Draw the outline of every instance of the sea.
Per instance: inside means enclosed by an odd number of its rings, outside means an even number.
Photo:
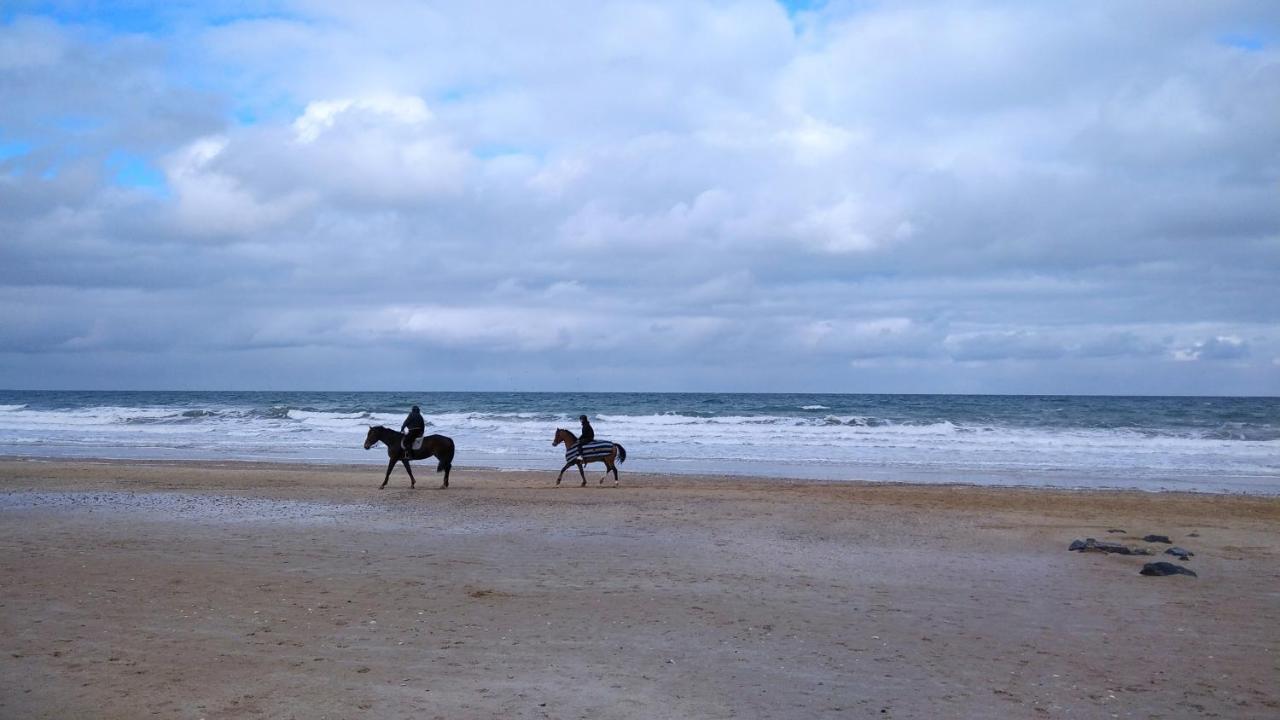
[[[456,466],[558,472],[565,456],[551,443],[557,427],[578,431],[578,415],[589,414],[598,438],[613,440],[627,448],[626,472],[729,475],[836,481],[854,480],[1075,488],[1105,488],[1280,495],[1280,398],[832,394],[438,392],[314,392],[0,391],[0,457],[242,461],[368,465],[373,476],[385,469],[386,452],[361,447],[369,425],[399,426],[411,405],[420,405],[431,432],[452,436],[457,448]]]

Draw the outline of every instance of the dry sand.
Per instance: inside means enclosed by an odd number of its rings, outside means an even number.
[[[1054,718],[1280,718],[1280,499],[1199,495],[1050,491],[644,476],[623,472],[623,488],[551,488],[554,474],[459,469],[449,490],[433,490],[438,477],[424,471],[415,491],[400,471],[384,491],[377,459],[367,467],[0,461],[0,718]],[[1068,553],[1071,539],[1089,536],[1138,544],[1145,533],[1162,533],[1198,554],[1188,563],[1200,577],[1141,577],[1142,558]]]

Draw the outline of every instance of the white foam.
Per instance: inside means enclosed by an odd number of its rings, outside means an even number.
[[[1119,485],[1150,487],[1188,477],[1230,478],[1253,477],[1280,493],[1280,439],[1239,441],[1228,434],[1191,430],[1178,434],[1119,429],[1005,427],[993,424],[959,425],[948,421],[914,424],[894,423],[881,418],[844,414],[704,416],[656,413],[639,415],[599,414],[594,423],[598,438],[620,442],[629,450],[627,468],[656,471],[721,472],[859,477],[871,472],[929,471],[954,475],[1062,473],[1067,476],[1107,478]],[[300,410],[281,407],[266,413],[242,407],[136,407],[102,406],[72,410],[33,410],[21,405],[0,406],[0,453],[44,456],[284,459],[366,462],[372,457],[361,448],[369,425],[398,428],[403,414]],[[456,440],[459,465],[496,465],[504,467],[557,468],[564,456],[550,445],[557,426],[576,430],[576,417],[568,414],[507,412],[427,413],[428,433],[442,433]]]

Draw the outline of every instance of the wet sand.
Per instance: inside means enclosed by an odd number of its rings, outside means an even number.
[[[1280,498],[692,478],[622,473],[623,487],[554,487],[554,474],[457,469],[447,491],[424,466],[414,491],[401,471],[379,492],[383,467],[290,467],[281,465],[0,461],[0,718],[1187,718],[1273,718],[1280,715]],[[1200,577],[1139,577],[1145,558],[1067,553],[1070,540],[1089,536],[1141,546],[1146,533],[1163,534],[1197,554],[1187,563]]]

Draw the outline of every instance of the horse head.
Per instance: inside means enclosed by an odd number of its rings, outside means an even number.
[[[569,438],[572,437],[571,433],[565,429],[561,428],[557,428],[553,441],[553,446],[557,446],[563,442],[567,445],[571,444]]]
[[[364,444],[364,449],[368,450],[379,441],[378,431],[385,429],[380,426],[370,426]]]

